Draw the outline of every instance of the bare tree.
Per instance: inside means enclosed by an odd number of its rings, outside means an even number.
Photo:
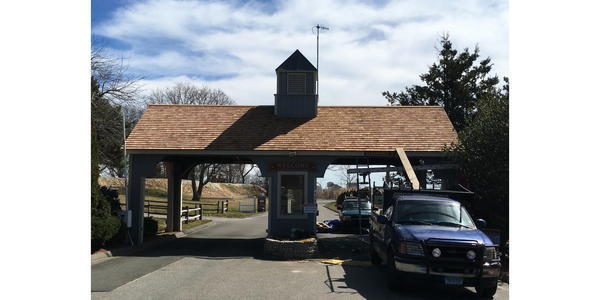
[[[348,173],[346,172],[353,167],[349,165],[330,165],[327,169],[336,172],[338,172],[337,176],[340,180],[340,184],[344,187],[349,188],[353,187],[356,188],[356,174],[352,173]]]
[[[154,90],[145,100],[146,104],[156,104],[217,105],[234,105],[235,101],[231,99],[228,95],[221,90],[212,88],[205,86],[199,87],[193,84],[185,82],[178,82],[173,87],[169,87]],[[192,181],[192,187],[194,191],[193,200],[200,200],[203,187],[209,182],[217,180],[218,177],[224,174],[225,165],[204,163],[197,166],[190,173],[190,178]]]
[[[128,69],[127,58],[114,55],[107,50],[106,44],[94,39],[91,46],[91,119],[96,131],[99,148],[98,153],[99,168],[101,173],[108,173],[114,176],[122,176],[124,171],[123,166],[123,156],[120,150],[123,140],[123,132],[122,119],[125,115],[126,125],[126,132],[130,132],[141,115],[140,111],[138,95],[142,88],[140,81],[145,77],[130,73]]]
[[[241,180],[242,178],[242,183],[248,183],[248,174],[257,166],[254,164],[250,164],[252,165],[241,165],[243,166],[240,170]]]
[[[190,83],[179,82],[174,84],[176,85],[171,88],[157,89],[151,92],[151,93],[146,99],[146,104],[176,104],[209,105],[234,105],[235,101],[231,99],[228,95],[221,90],[212,88],[205,86],[199,87]]]
[[[192,185],[193,195],[192,200],[197,201],[201,200],[202,194],[202,190],[205,185],[209,182],[215,181],[217,175],[221,170],[223,166],[222,164],[212,164],[204,163],[197,166],[191,171],[189,177],[192,181]],[[198,181],[198,186],[196,185]]]
[[[267,197],[269,194],[269,184],[270,182],[268,178],[264,177],[261,176],[261,173],[259,168],[253,168],[254,172],[253,174],[249,175],[247,179],[249,184],[251,184],[259,186],[265,189]]]
[[[91,48],[91,75],[97,82],[99,87],[96,95],[92,95],[92,97],[100,97],[105,99],[114,105],[129,102],[136,102],[143,87],[139,82],[145,78],[145,75],[138,75],[128,72],[129,66],[128,61],[131,57],[115,56],[106,49],[106,43],[97,40],[93,40]]]

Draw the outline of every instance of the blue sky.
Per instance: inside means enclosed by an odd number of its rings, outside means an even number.
[[[428,72],[428,66],[436,61],[436,48],[441,34],[448,32],[455,48],[461,50],[479,45],[481,58],[491,57],[494,64],[491,74],[509,77],[509,13],[507,0],[455,1],[433,0],[375,1],[205,1],[137,0],[111,1],[91,0],[91,39],[103,41],[114,54],[130,57],[130,72],[148,75],[143,82],[146,93],[154,89],[170,86],[177,82],[187,82],[219,88],[229,95],[240,105],[272,105],[274,101],[276,68],[298,48],[316,66],[317,39],[313,27],[320,23],[330,29],[320,33],[319,54],[319,105],[385,106],[387,102],[380,92],[399,91],[414,84],[422,84],[418,75]],[[322,182],[332,181],[339,184],[341,180],[337,174],[328,171]],[[374,174],[374,180],[380,181],[380,176]]]

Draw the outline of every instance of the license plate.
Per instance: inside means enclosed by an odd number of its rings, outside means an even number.
[[[463,285],[463,278],[461,277],[445,277],[445,284],[452,285]]]

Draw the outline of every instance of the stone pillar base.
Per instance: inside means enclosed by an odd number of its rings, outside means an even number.
[[[279,240],[267,238],[264,245],[263,253],[265,257],[269,259],[284,260],[302,259],[317,258],[319,254],[317,239],[315,238],[311,238],[300,240]]]

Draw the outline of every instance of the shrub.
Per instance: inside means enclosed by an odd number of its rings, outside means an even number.
[[[93,246],[101,246],[105,244],[109,240],[117,233],[119,232],[122,223],[120,219],[114,216],[108,216],[107,218],[103,218],[95,216],[91,216],[91,238]]]
[[[158,230],[158,220],[156,220],[151,217],[145,217],[144,220],[144,235],[147,236],[154,236],[157,234]]]
[[[112,188],[108,188],[105,186],[103,186],[99,189],[106,200],[110,205],[110,210],[112,215],[118,215],[118,212],[122,211],[121,206],[119,199],[119,195],[118,190]]]
[[[106,242],[106,244],[113,245],[118,245],[123,244],[126,238],[128,229],[127,224],[121,221],[121,223],[118,232],[114,234],[112,238]]]

